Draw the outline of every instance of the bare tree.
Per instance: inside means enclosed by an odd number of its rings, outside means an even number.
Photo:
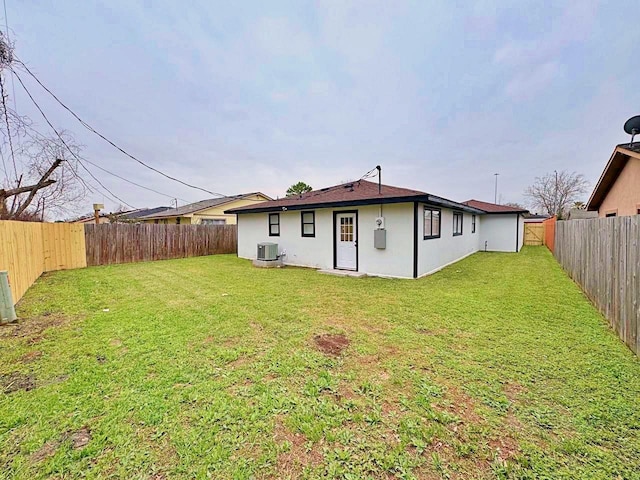
[[[555,171],[552,173],[548,173],[541,177],[536,177],[534,183],[525,190],[525,195],[529,200],[533,208],[541,211],[550,216],[557,215],[560,219],[565,217],[572,205],[579,200],[580,197],[586,193],[588,184],[583,175],[575,172],[562,171],[560,172]]]
[[[20,116],[11,109],[6,87],[6,72],[12,68],[14,61],[13,46],[0,31],[0,151],[2,175],[0,179],[0,219],[35,220],[43,220],[46,213],[60,213],[74,210],[75,203],[86,196],[87,185],[78,174],[78,159],[81,148],[67,132],[59,131],[59,136],[43,136],[35,130],[29,118]]]

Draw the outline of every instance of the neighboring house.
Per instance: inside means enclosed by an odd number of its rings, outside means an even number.
[[[228,210],[224,213],[238,215],[238,257],[255,260],[257,253],[257,244],[261,242],[277,242],[284,264],[326,269],[350,270],[372,275],[407,278],[415,278],[434,272],[479,250],[506,251],[517,252],[522,244],[521,210],[479,202],[481,207],[459,203],[420,191],[383,185],[362,180],[309,192],[301,195]]]
[[[598,211],[588,211],[584,208],[571,208],[567,216],[566,220],[574,220],[583,219],[598,218]]]
[[[587,211],[597,211],[599,217],[623,216],[640,214],[640,142],[629,144],[621,144],[616,147],[599,180],[587,204]]]
[[[153,208],[144,208],[113,213],[100,213],[99,215],[100,223],[136,223],[142,217],[147,215],[160,213],[171,208],[169,207],[157,207]],[[71,223],[95,224],[95,216],[91,214],[72,221]]]
[[[70,223],[93,224],[95,224],[95,215],[88,215],[72,220],[68,220],[65,222]],[[100,223],[109,223],[109,215],[104,213],[99,214]]]
[[[273,199],[262,193],[258,192],[253,193],[243,194],[219,198],[204,200],[186,205],[176,208],[171,208],[158,213],[147,215],[139,219],[147,223],[174,224],[212,224],[216,225],[233,224],[237,223],[235,215],[225,213],[225,210],[239,207],[248,206]]]
[[[523,222],[526,223],[543,223],[545,219],[551,218],[547,215],[533,214],[524,214],[523,217]]]

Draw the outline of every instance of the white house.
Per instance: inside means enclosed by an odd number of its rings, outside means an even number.
[[[238,257],[256,259],[258,242],[276,242],[284,264],[324,269],[356,271],[370,275],[406,278],[417,278],[434,272],[475,252],[483,250],[492,251],[518,252],[523,244],[523,225],[522,216],[526,210],[471,200],[464,203],[459,203],[424,192],[374,183],[362,180],[309,192],[301,195],[228,210],[237,215],[238,233]]]

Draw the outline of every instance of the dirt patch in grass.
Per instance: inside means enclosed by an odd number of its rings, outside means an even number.
[[[483,423],[483,419],[476,413],[475,404],[472,398],[457,387],[448,385],[444,397],[446,404],[436,404],[434,407],[453,415],[459,418],[463,424],[479,424]]]
[[[31,460],[34,462],[40,462],[54,455],[59,447],[61,443],[59,440],[51,440],[46,442],[43,446],[31,455]]]
[[[323,334],[314,336],[314,341],[318,349],[325,354],[333,356],[340,356],[350,343],[349,339],[340,334]]]
[[[31,455],[31,461],[37,463],[53,456],[63,442],[69,440],[73,449],[78,450],[84,448],[90,441],[92,437],[89,428],[85,426],[74,432],[68,432],[63,434],[61,438],[47,441],[43,446]]]
[[[512,437],[508,435],[502,435],[498,438],[492,439],[489,442],[489,446],[496,454],[499,461],[506,461],[515,458],[520,452],[520,448],[518,442]]]
[[[21,372],[13,372],[9,374],[0,374],[0,385],[2,388],[3,392],[7,394],[22,390],[27,391],[33,390],[36,386],[35,380],[32,376],[20,373]]]
[[[37,360],[42,356],[42,352],[40,351],[32,351],[25,354],[20,357],[19,362],[24,363],[30,363]]]
[[[61,327],[67,325],[79,316],[68,316],[60,314],[46,313],[39,316],[25,318],[21,318],[18,323],[7,324],[0,329],[0,339],[17,338],[23,338],[31,345],[37,343],[43,339],[43,332],[47,329],[54,327]]]
[[[91,433],[89,428],[85,426],[79,430],[70,434],[69,438],[70,438],[73,449],[80,449],[87,445],[91,439]]]
[[[299,478],[305,467],[315,467],[322,464],[324,457],[317,444],[310,445],[305,435],[300,433],[295,433],[289,430],[282,422],[282,418],[277,417],[274,432],[274,440],[281,445],[286,442],[289,446],[288,450],[278,454],[276,468],[278,478]]]
[[[525,387],[517,383],[513,382],[508,383],[504,384],[503,389],[505,394],[509,401],[513,403],[520,396],[526,391]]]
[[[431,336],[436,336],[445,335],[449,333],[450,332],[446,329],[442,328],[433,329],[421,328],[417,328],[416,330],[419,334]]]

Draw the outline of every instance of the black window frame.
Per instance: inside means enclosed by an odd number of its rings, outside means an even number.
[[[459,236],[463,235],[463,225],[464,215],[462,211],[453,211],[453,236]],[[460,228],[459,232],[456,231],[456,218],[459,216],[460,220],[459,224]]]
[[[471,224],[472,226],[471,232],[472,234],[476,233],[476,215],[474,214],[472,214]]]
[[[442,226],[442,212],[440,208],[432,207],[425,205],[423,209],[423,240],[441,238]],[[431,212],[431,235],[425,235],[425,218],[427,211]],[[433,212],[437,210],[439,220],[438,227],[438,231],[437,235],[433,235]]]
[[[280,214],[278,213],[270,213],[268,216],[268,222],[269,236],[272,237],[280,236]],[[276,226],[277,224],[277,233],[273,233],[272,230],[272,226]],[[276,223],[272,222],[272,217],[275,217],[277,219]]]
[[[315,211],[301,211],[301,236],[304,237],[311,238],[315,237]],[[314,231],[310,234],[305,233],[304,229],[305,225],[312,225],[313,230]],[[304,220],[305,214],[311,214],[312,218],[312,222],[305,222]]]

